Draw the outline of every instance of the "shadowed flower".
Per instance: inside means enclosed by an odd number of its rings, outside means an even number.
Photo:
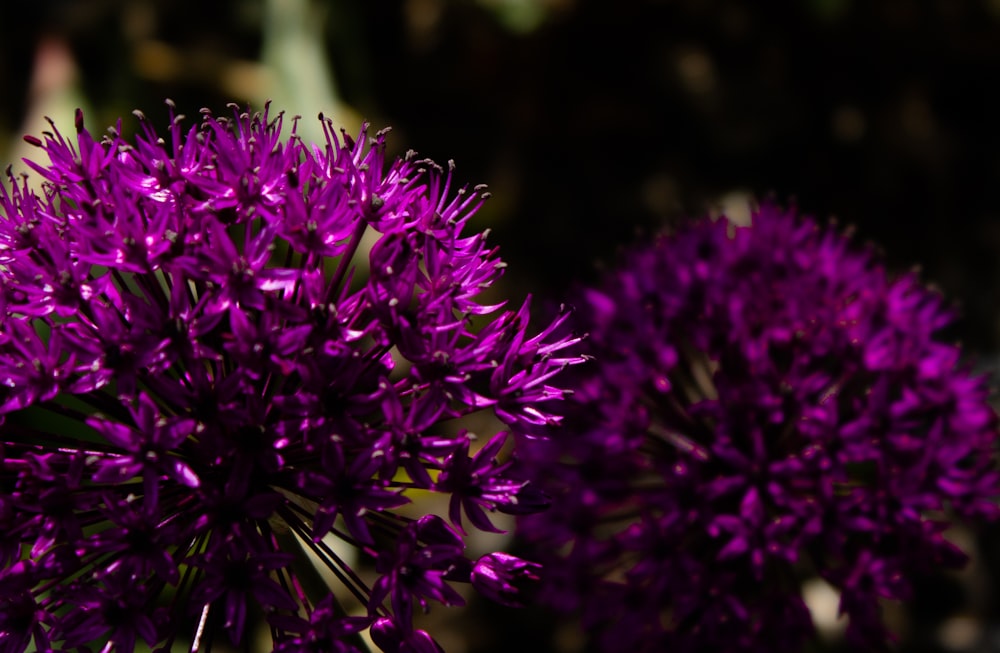
[[[272,624],[289,634],[295,633],[296,636],[287,636],[275,649],[275,653],[364,653],[365,649],[356,646],[353,636],[367,628],[371,620],[364,617],[339,617],[332,595],[328,595],[315,606],[308,621],[301,618],[277,614],[269,617]]]
[[[540,565],[523,560],[503,552],[495,552],[483,556],[477,561],[472,570],[471,582],[482,594],[501,604],[513,607],[522,607],[525,599],[533,596],[533,591],[539,580]]]
[[[629,251],[623,266],[609,274],[601,286],[579,291],[575,327],[590,334],[585,350],[595,361],[575,369],[563,426],[548,440],[533,441],[524,455],[554,506],[543,516],[522,518],[519,533],[532,542],[543,566],[544,598],[556,607],[581,614],[585,624],[599,631],[604,651],[798,651],[814,629],[799,587],[806,575],[817,574],[840,591],[840,611],[850,619],[846,636],[864,649],[882,649],[891,637],[880,618],[880,599],[906,599],[915,573],[960,566],[966,557],[942,536],[950,517],[996,518],[1000,482],[992,460],[998,434],[985,383],[958,365],[959,349],[935,338],[953,314],[911,274],[891,279],[876,258],[834,230],[767,204],[754,213],[751,227],[704,220]]]
[[[479,302],[504,267],[482,233],[461,233],[486,196],[482,188],[451,190],[451,172],[412,156],[386,163],[384,134],[338,137],[325,119],[326,142],[314,147],[282,134],[282,117],[238,112],[230,120],[210,115],[185,131],[178,115],[162,140],[140,114],[141,134],[130,143],[115,130],[95,141],[77,114],[75,140],[54,132],[26,139],[48,154],[49,163],[27,162],[44,179],[41,196],[13,176],[0,192],[0,646],[4,652],[95,645],[106,653],[130,651],[139,642],[170,651],[175,641],[198,651],[219,631],[235,644],[247,640],[255,618],[266,614],[276,651],[357,651],[365,629],[390,650],[437,650],[437,643],[410,623],[414,604],[463,602],[451,583],[472,581],[473,562],[464,557],[463,507],[474,526],[494,531],[486,512],[520,513],[546,507],[533,486],[514,478],[500,448],[511,438],[539,433],[556,423],[549,404],[564,392],[548,384],[555,373],[579,358],[561,355],[577,338],[559,336],[563,315],[534,335],[528,333],[528,302],[513,312]],[[454,421],[481,410],[491,411],[510,428],[470,455],[470,434]],[[393,512],[420,490],[451,496],[450,524],[431,514],[416,520]],[[375,580],[368,586],[345,558],[345,546],[375,567]],[[314,563],[336,580],[323,584]],[[349,614],[346,601],[360,604],[359,614]]]

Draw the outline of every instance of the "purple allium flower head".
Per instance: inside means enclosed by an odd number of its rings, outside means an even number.
[[[230,120],[205,113],[201,123],[185,129],[172,107],[169,133],[161,139],[140,113],[141,133],[130,143],[115,129],[95,140],[77,114],[75,140],[55,130],[32,142],[47,154],[49,163],[27,162],[44,179],[40,193],[12,175],[0,192],[0,645],[4,652],[90,645],[124,653],[141,641],[168,651],[175,641],[195,648],[218,630],[235,643],[247,640],[254,616],[266,615],[276,651],[360,651],[362,630],[393,651],[437,651],[433,638],[410,623],[414,605],[463,603],[452,582],[471,582],[474,563],[464,556],[466,527],[495,531],[489,512],[521,513],[546,507],[538,490],[515,477],[502,450],[510,437],[538,434],[555,424],[550,405],[565,394],[550,379],[579,358],[562,352],[577,339],[559,335],[565,314],[534,335],[528,332],[528,302],[512,312],[480,300],[504,267],[482,233],[462,233],[486,195],[481,188],[452,190],[451,172],[413,156],[386,162],[384,135],[337,136],[325,119],[326,142],[316,147],[282,135],[282,117],[235,112]],[[417,492],[440,493],[452,499],[448,517],[408,517],[394,512]],[[460,417],[491,410],[508,427],[476,451]],[[346,545],[375,569],[367,583],[343,552]],[[325,586],[310,561],[319,561],[334,582]],[[346,599],[360,605],[360,614],[348,613]]]
[[[814,630],[799,588],[806,575],[817,574],[841,592],[840,611],[849,618],[848,637],[864,649],[881,649],[890,638],[879,614],[880,599],[906,599],[915,573],[962,565],[965,556],[942,536],[949,517],[996,518],[1000,480],[992,462],[998,434],[985,383],[958,364],[958,348],[935,339],[953,313],[912,274],[891,278],[870,251],[856,247],[836,230],[767,204],[754,213],[750,227],[723,220],[698,222],[628,252],[623,265],[596,287],[579,291],[575,326],[591,334],[584,349],[596,360],[574,370],[564,424],[550,439],[533,441],[524,455],[554,505],[544,516],[523,518],[519,532],[534,544],[544,568],[543,600],[576,613],[599,634],[605,651],[797,651]]]

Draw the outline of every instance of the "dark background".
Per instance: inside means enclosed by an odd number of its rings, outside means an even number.
[[[805,212],[856,227],[856,239],[879,243],[892,269],[921,265],[923,277],[960,305],[962,318],[952,332],[983,365],[995,360],[1000,336],[1000,123],[997,119],[1000,76],[1000,0],[814,0],[741,2],[734,0],[423,0],[320,3],[308,0],[155,0],[28,1],[0,21],[0,154],[12,161],[24,154],[16,143],[44,111],[70,131],[74,103],[87,106],[87,123],[95,132],[124,115],[125,131],[136,128],[128,113],[137,107],[165,126],[165,96],[193,119],[204,105],[221,114],[229,101],[260,103],[263,97],[329,104],[292,109],[311,119],[321,110],[355,129],[360,116],[395,129],[390,145],[399,152],[412,148],[441,162],[455,159],[459,181],[491,184],[494,196],[477,218],[510,263],[506,292],[557,297],[573,279],[593,279],[602,263],[614,262],[618,248],[679,218],[745,206],[752,198],[794,202]],[[981,566],[959,578],[928,581],[901,622],[903,651],[1000,651],[993,592],[999,537],[986,535]],[[544,615],[478,607],[460,617],[446,617],[473,651],[574,650],[574,638]],[[292,76],[282,73],[267,43],[275,43],[273,11],[309,27],[322,58],[301,57]],[[335,79],[332,95],[321,89]]]

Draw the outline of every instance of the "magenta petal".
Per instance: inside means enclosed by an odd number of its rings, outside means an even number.
[[[179,483],[189,488],[197,488],[200,483],[199,478],[191,468],[181,460],[176,458],[171,460],[167,463],[169,470],[170,477]]]

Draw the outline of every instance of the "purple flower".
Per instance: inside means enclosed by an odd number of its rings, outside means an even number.
[[[471,581],[474,587],[484,595],[499,603],[512,607],[522,607],[526,596],[532,594],[539,579],[538,573],[541,568],[538,564],[526,561],[503,552],[495,552],[482,556],[475,564],[472,571]]]
[[[401,631],[391,619],[382,618],[375,621],[372,625],[370,631],[373,642],[386,653],[442,653],[441,647],[429,635],[425,630],[414,630],[410,632]]]
[[[915,573],[960,566],[966,557],[941,535],[951,517],[996,518],[1000,479],[992,461],[997,441],[996,419],[987,402],[986,383],[958,364],[959,349],[936,338],[953,314],[911,274],[892,279],[870,251],[858,248],[834,229],[767,204],[754,213],[751,227],[703,220],[628,252],[623,265],[599,286],[579,291],[576,328],[591,333],[585,350],[596,360],[575,370],[563,428],[521,450],[537,482],[553,496],[553,511],[522,519],[519,533],[532,542],[544,568],[542,598],[562,609],[579,613],[607,651],[799,650],[814,630],[799,588],[804,576],[816,574],[841,591],[840,611],[849,618],[848,637],[863,649],[881,649],[890,637],[879,614],[880,599],[906,599]]]
[[[201,123],[186,129],[177,115],[162,139],[139,113],[141,133],[131,142],[119,135],[120,126],[95,140],[77,115],[75,140],[56,131],[27,140],[44,150],[49,163],[27,162],[44,179],[40,194],[13,176],[0,190],[0,634],[3,652],[86,646],[126,652],[141,642],[168,651],[175,641],[194,648],[220,630],[234,643],[248,640],[252,615],[265,613],[278,651],[356,651],[363,629],[390,651],[438,650],[431,636],[411,625],[412,606],[463,601],[450,583],[472,581],[473,563],[464,556],[463,508],[474,526],[493,531],[487,512],[523,513],[546,507],[537,490],[516,476],[502,445],[553,427],[552,402],[564,398],[551,377],[580,358],[562,353],[578,339],[559,335],[565,314],[533,334],[528,332],[528,302],[512,312],[480,301],[504,267],[482,233],[462,233],[487,194],[481,188],[451,190],[451,172],[413,156],[387,163],[383,133],[337,136],[325,120],[326,142],[314,147],[282,133],[282,118],[236,111],[230,120],[205,113]],[[433,514],[416,519],[394,512],[417,492],[437,492],[451,499],[450,525]],[[493,412],[507,427],[477,450],[458,419],[483,410]],[[376,574],[366,583],[342,549],[351,546]],[[338,582],[323,588],[309,560],[318,560]]]
[[[275,653],[365,653],[366,648],[357,646],[352,639],[359,633],[369,627],[371,620],[366,617],[339,617],[332,593],[320,601],[313,610],[308,620],[296,616],[272,615],[269,619],[272,625],[286,632],[296,634],[283,640],[275,649]]]

